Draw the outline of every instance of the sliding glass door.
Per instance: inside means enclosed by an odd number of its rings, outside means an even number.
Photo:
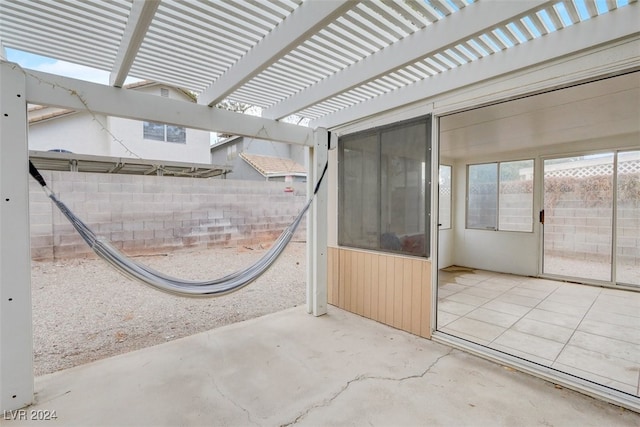
[[[549,159],[544,159],[544,209],[540,216],[543,225],[543,271],[545,275],[568,277],[591,282],[611,282],[629,285],[640,285],[640,150]]]
[[[616,283],[640,286],[640,150],[635,151],[618,152],[616,171],[616,190],[617,194],[616,201],[616,254],[615,271]]]

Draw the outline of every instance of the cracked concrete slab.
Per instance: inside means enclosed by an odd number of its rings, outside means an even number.
[[[372,425],[376,426],[425,425],[594,425],[640,425],[640,415],[568,390],[555,388],[553,384],[428,340],[405,333],[332,307],[326,316],[314,318],[300,307],[229,326],[179,340],[37,378],[36,385],[38,403],[27,409],[56,411],[57,419],[48,423],[69,426],[207,426]],[[27,425],[41,421],[2,420],[9,426]]]

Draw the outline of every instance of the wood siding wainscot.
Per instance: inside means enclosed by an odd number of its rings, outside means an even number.
[[[328,247],[328,302],[332,305],[385,324],[429,339],[431,335],[430,321],[431,299],[431,263],[428,259],[352,249]]]

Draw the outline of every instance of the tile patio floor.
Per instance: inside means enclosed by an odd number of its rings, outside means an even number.
[[[640,292],[612,289],[477,270],[455,272],[440,271],[439,275],[437,323],[439,331],[532,361],[640,397]]]

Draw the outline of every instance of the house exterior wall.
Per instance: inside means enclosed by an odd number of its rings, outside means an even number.
[[[143,139],[143,122],[101,115],[94,115],[88,112],[78,112],[34,123],[29,126],[29,149],[45,151],[53,149],[63,149],[79,154],[133,158],[140,158],[152,160],[185,162],[190,163],[209,163],[210,132],[186,128],[186,143],[177,143]],[[189,97],[177,89],[160,85],[131,89],[159,96],[161,89],[167,89],[168,97],[187,102],[193,102]]]
[[[241,137],[237,137],[231,141],[218,144],[211,147],[211,163],[215,165],[228,166],[232,168],[232,172],[228,174],[228,179],[249,180],[266,180],[266,178],[239,156],[242,153],[252,154],[284,158],[288,158],[306,167],[307,161],[306,147],[300,146],[295,146],[288,144],[257,139]],[[284,177],[278,178],[271,178],[270,181],[284,181]],[[303,177],[295,177],[293,181],[298,182],[304,181]],[[231,150],[231,147],[235,147],[235,151]],[[230,155],[231,151],[235,154]]]
[[[278,142],[268,141],[259,139],[243,138],[244,142],[244,152],[251,154],[285,158],[291,158],[291,154],[290,145]]]
[[[227,166],[231,168],[231,172],[227,174],[227,179],[237,180],[266,181],[266,178],[258,172],[239,156],[244,151],[246,143],[244,138],[239,137],[230,142],[221,144],[217,147],[211,147],[211,164],[216,165]]]
[[[193,163],[209,163],[209,132],[192,129],[186,129],[186,143],[179,143],[160,141],[143,138],[143,122],[115,117],[110,117],[108,121],[110,130],[123,144],[113,141],[110,145],[110,156],[119,157],[134,157],[138,156],[144,159],[167,161],[173,161]]]
[[[297,163],[304,166],[308,171],[308,160],[307,156],[309,155],[307,153],[308,147],[289,145],[290,153],[290,158]]]
[[[107,117],[99,114],[94,117],[87,113],[75,113],[69,115],[34,123],[29,126],[28,138],[30,150],[47,151],[57,149],[63,149],[78,154],[87,154],[105,156],[110,155],[111,145],[107,134],[100,123],[107,123]]]
[[[211,164],[225,166],[233,166],[234,164],[235,157],[230,157],[228,150],[235,146],[236,153],[241,152],[242,148],[242,142],[240,138],[239,138],[233,142],[230,142],[226,144],[220,144],[211,147],[210,154]]]

